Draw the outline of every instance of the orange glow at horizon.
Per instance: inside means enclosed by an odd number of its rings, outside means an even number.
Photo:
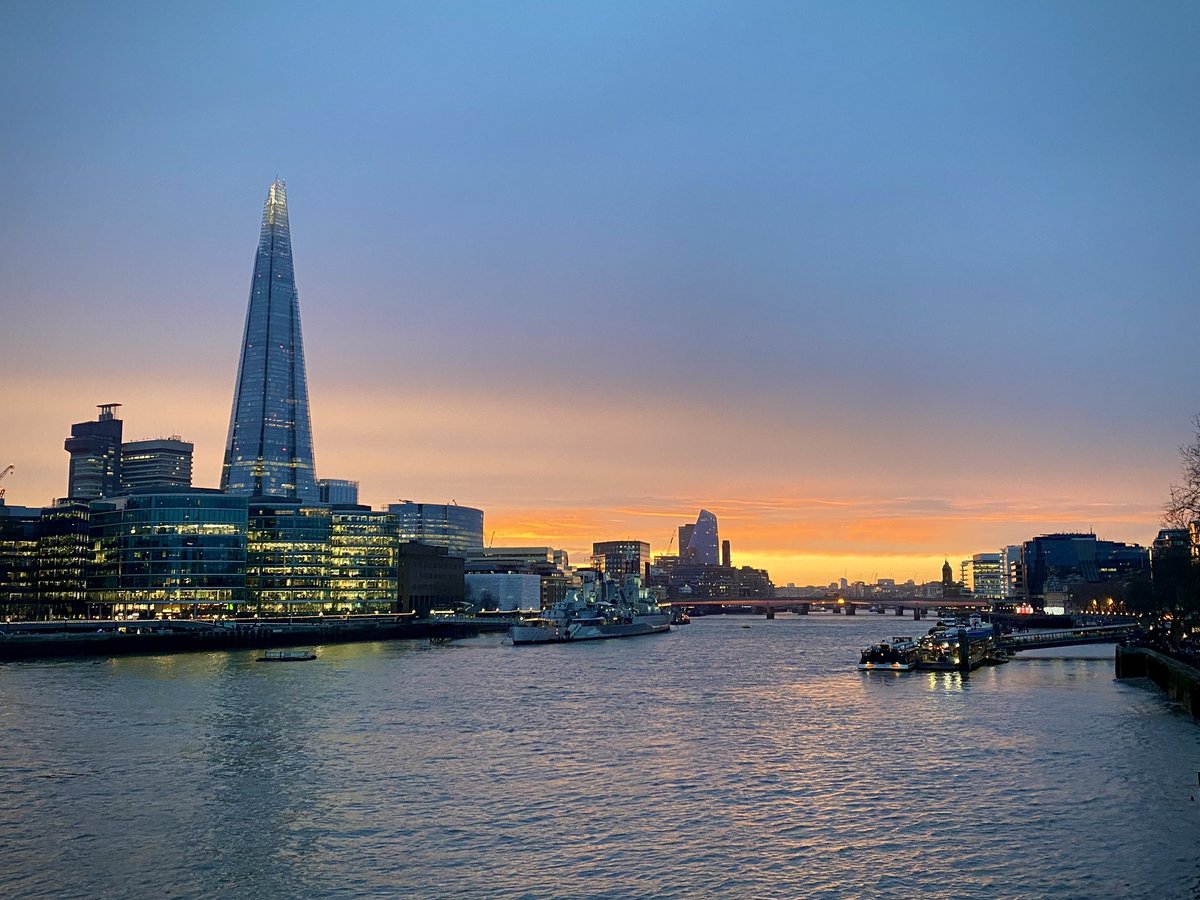
[[[731,540],[733,564],[767,569],[776,584],[826,584],[839,578],[938,581],[944,558],[958,571],[959,560],[1048,532],[1095,530],[1102,538],[1148,544],[1157,532],[1161,495],[1173,474],[1169,454],[1159,469],[1134,469],[1105,458],[1085,473],[1041,451],[1042,481],[1028,475],[1031,464],[1019,458],[1005,468],[992,459],[993,477],[982,483],[960,455],[929,446],[916,469],[884,452],[815,439],[799,425],[752,442],[729,437],[738,430],[738,412],[729,413],[729,428],[715,436],[683,410],[634,412],[591,405],[556,405],[553,416],[513,416],[510,394],[528,387],[505,385],[469,392],[422,390],[400,398],[335,385],[316,390],[313,411],[318,476],[359,480],[361,502],[377,507],[401,498],[476,506],[485,510],[485,540],[499,546],[550,546],[568,551],[574,564],[587,564],[593,541],[628,538],[647,541],[655,554],[663,553],[679,525],[692,522],[702,506],[717,514],[721,538]],[[8,399],[21,431],[8,435],[1,464],[18,466],[5,484],[10,505],[40,505],[65,492],[67,457],[61,446],[71,423],[92,418],[99,400],[121,401],[126,440],[175,433],[195,443],[195,485],[217,485],[232,395],[232,372],[221,376],[149,383],[139,377],[89,386],[85,398],[74,383],[14,385]],[[707,451],[681,462],[677,448],[701,446]],[[596,426],[609,420],[628,422],[617,429]]]

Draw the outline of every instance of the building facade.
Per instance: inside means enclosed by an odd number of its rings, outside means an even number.
[[[1092,533],[1045,534],[1024,543],[1022,552],[1025,595],[1029,603],[1038,608],[1045,607],[1048,594],[1086,593],[1081,586],[1114,584],[1130,576],[1149,572],[1149,552],[1140,545],[1098,540]]]
[[[466,506],[421,503],[406,500],[388,505],[388,512],[395,516],[401,541],[415,541],[426,545],[446,547],[450,553],[462,556],[483,549],[483,510]]]
[[[592,565],[600,572],[617,579],[628,574],[645,576],[647,567],[651,562],[651,552],[649,543],[635,540],[593,542]]]
[[[681,556],[684,562],[705,565],[720,565],[719,539],[717,517],[712,513],[702,508],[695,523],[688,534],[686,545],[682,544],[683,532],[681,528]]]
[[[252,498],[248,505],[246,584],[248,602],[258,613],[315,613],[323,611],[330,602],[330,575],[331,541],[333,514],[328,507],[302,504],[297,500]]]
[[[464,558],[448,553],[447,548],[425,545],[414,542],[401,542],[398,549],[398,613],[411,614],[418,618],[427,618],[433,610],[459,610],[465,603]]]
[[[337,505],[358,505],[359,481],[340,479],[318,479],[319,502]]]
[[[123,423],[114,412],[121,404],[101,404],[97,421],[78,423],[71,426],[71,437],[65,441],[64,448],[70,455],[67,495],[69,499],[86,501],[115,495],[121,492],[121,455]]]
[[[248,516],[247,499],[212,489],[156,489],[93,502],[90,509],[89,535],[95,552],[88,581],[88,601],[110,608],[114,612],[137,610],[173,615],[212,614],[230,611],[246,602],[246,547]]]
[[[264,206],[221,479],[221,489],[233,494],[292,498],[311,503],[318,501],[313,445],[298,298],[294,276],[286,187],[278,178],[270,186]]]
[[[188,487],[192,486],[193,456],[194,444],[180,440],[179,435],[166,438],[126,442],[121,445],[121,477],[122,493],[144,488],[165,486]]]

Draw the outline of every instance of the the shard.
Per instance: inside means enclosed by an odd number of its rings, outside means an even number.
[[[222,491],[239,494],[296,498],[310,503],[318,500],[298,297],[295,285],[285,183],[277,178],[270,186],[263,213],[221,480]]]

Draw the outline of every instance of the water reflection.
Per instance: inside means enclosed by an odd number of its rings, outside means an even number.
[[[1112,660],[1033,659],[971,673],[858,673],[857,649],[886,635],[889,623],[812,616],[752,622],[706,618],[666,636],[585,646],[512,648],[493,636],[436,648],[413,643],[322,647],[316,662],[282,666],[255,665],[249,652],[0,667],[3,781],[0,785],[0,890],[7,894],[261,895],[584,896],[873,896],[900,891],[931,896],[1180,896],[1197,884],[1195,759],[1200,758],[1200,728],[1172,714],[1160,695],[1112,680]],[[1156,843],[1130,842],[1129,821],[1154,823]],[[78,778],[37,778],[46,769],[86,773]]]

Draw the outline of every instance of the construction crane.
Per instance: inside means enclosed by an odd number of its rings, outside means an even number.
[[[677,533],[673,530],[670,537],[667,547],[663,554],[665,556],[669,556],[672,547]]]
[[[14,470],[15,466],[10,464],[2,471],[0,471],[0,482],[10,473]],[[5,489],[0,486],[0,501],[4,497]]]

